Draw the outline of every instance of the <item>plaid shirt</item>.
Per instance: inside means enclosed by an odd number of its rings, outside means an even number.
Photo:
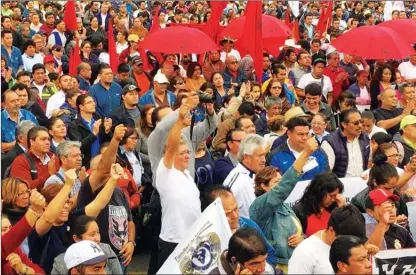
[[[15,141],[16,137],[15,136],[15,130],[19,122],[26,120],[29,120],[33,122],[37,125],[39,125],[37,120],[35,116],[30,112],[26,110],[22,109],[19,112],[18,122],[17,123],[11,119],[9,114],[7,110],[3,110],[1,114],[1,128],[2,142],[11,142]]]

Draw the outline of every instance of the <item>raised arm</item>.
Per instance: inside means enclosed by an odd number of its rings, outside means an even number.
[[[85,207],[85,214],[90,217],[96,218],[109,202],[112,196],[114,190],[117,185],[117,181],[124,175],[124,171],[122,167],[118,164],[112,164],[111,167],[110,178],[94,200]]]
[[[97,168],[91,175],[89,179],[90,187],[91,185],[92,192],[94,192],[103,186],[105,180],[110,174],[112,164],[115,163],[116,159],[117,152],[119,145],[120,141],[122,140],[124,136],[126,131],[126,127],[122,124],[116,126],[114,130],[114,134],[106,151],[103,155],[99,163]]]
[[[218,126],[218,119],[214,109],[214,104],[212,103],[207,103],[206,105],[207,117],[202,123],[198,123],[193,129],[192,142],[198,143],[206,140],[209,135],[213,133]],[[190,137],[190,127],[188,127],[182,130],[185,135]]]
[[[45,210],[45,211],[38,221],[35,226],[36,231],[39,236],[44,236],[51,228],[53,224],[60,214],[64,206],[68,199],[74,184],[77,177],[76,170],[72,169],[65,172],[65,183],[63,187],[55,197],[48,205]]]

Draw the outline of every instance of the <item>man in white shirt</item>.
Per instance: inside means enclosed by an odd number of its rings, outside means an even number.
[[[59,85],[61,89],[55,94],[50,97],[47,103],[46,111],[46,115],[49,119],[52,115],[53,111],[59,109],[65,101],[65,96],[67,91],[71,89],[72,89],[72,80],[71,76],[67,75],[62,75],[59,79]]]
[[[333,88],[331,80],[329,77],[323,74],[326,65],[326,61],[322,58],[318,57],[313,62],[312,72],[306,74],[302,76],[296,88],[297,95],[305,95],[304,91],[306,86],[311,83],[316,83],[321,86],[322,90],[322,94],[328,104],[331,104],[332,100],[332,94]]]
[[[229,187],[237,199],[240,215],[245,218],[249,218],[249,207],[255,198],[254,189],[254,182],[255,174],[265,167],[266,143],[264,139],[260,136],[255,134],[248,134],[243,140],[240,145],[238,156],[239,163],[230,173],[224,181],[223,185]]]
[[[415,54],[411,56],[410,55],[410,60],[406,62],[401,63],[398,68],[402,76],[403,80],[409,82],[416,83],[416,54]],[[416,47],[416,46],[414,47],[415,49]]]
[[[64,21],[63,21],[59,19],[56,22],[56,28],[52,32],[48,39],[48,45],[51,47],[55,45],[59,45],[63,47],[66,45],[67,38],[65,35],[66,26]]]
[[[35,31],[36,33],[39,32],[40,29],[42,25],[42,23],[40,23],[40,18],[38,13],[33,13],[35,14],[32,14],[31,22],[33,22],[30,25],[30,29]]]
[[[362,239],[366,239],[365,219],[358,209],[349,203],[348,205],[333,210],[329,219],[327,229],[318,231],[313,235],[303,241],[297,246],[289,260],[288,269],[288,274],[334,274],[334,271],[329,260],[330,249],[337,236],[348,235],[352,235]]]
[[[35,42],[32,40],[28,40],[24,42],[23,47],[24,55],[23,53],[22,57],[24,68],[25,71],[32,72],[32,69],[33,65],[38,64],[38,63],[43,64],[43,60],[42,56],[38,53],[35,52],[36,46]]]
[[[230,38],[226,38],[226,36],[220,43],[223,49],[221,52],[221,55],[220,60],[223,62],[225,62],[228,56],[233,56],[237,59],[238,63],[241,59],[241,56],[239,52],[238,51],[234,49],[234,40]]]
[[[348,177],[358,177],[367,169],[370,156],[370,145],[368,135],[362,132],[362,120],[360,112],[356,109],[349,109],[341,113],[341,127],[336,131],[324,137],[324,140],[321,147],[325,152],[328,158],[330,168],[339,178]]]
[[[364,111],[361,115],[362,121],[362,125],[364,132],[369,136],[370,140],[374,134],[380,132],[386,133],[387,134],[386,130],[382,128],[375,125],[376,120],[375,119],[374,114],[370,111]]]

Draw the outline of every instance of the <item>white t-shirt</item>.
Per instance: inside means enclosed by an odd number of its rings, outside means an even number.
[[[369,135],[368,135],[370,139],[371,139],[374,134],[380,132],[386,133],[387,135],[387,131],[383,128],[379,127],[375,125],[374,124],[371,132]]]
[[[313,76],[312,73],[307,73],[309,74],[306,74],[301,77],[297,86],[298,89],[304,90],[307,85],[311,83],[316,83],[322,87],[322,92],[323,96],[327,99],[327,95],[333,91],[333,88],[332,83],[329,77],[325,75],[323,75],[323,87],[321,86],[322,82],[321,78],[318,79]]]
[[[65,93],[61,90],[55,94],[50,97],[47,103],[46,110],[46,116],[49,118],[51,118],[53,111],[59,109],[65,101]]]
[[[403,78],[404,77],[406,79],[415,79],[416,77],[416,65],[412,65],[410,61],[408,61],[400,64],[398,68]]]
[[[231,190],[235,197],[238,204],[240,217],[249,218],[249,208],[255,199],[254,186],[254,175],[250,176],[250,171],[245,168],[240,162],[228,175],[226,179],[224,180],[223,185],[231,188]]]
[[[141,160],[138,159],[133,151],[132,152],[128,152],[126,151],[125,153],[128,160],[133,170],[133,177],[137,186],[141,186],[141,181],[142,175],[144,171],[141,161]]]
[[[220,60],[224,62],[226,61],[226,57],[230,55],[235,57],[238,60],[236,61],[240,61],[241,60],[241,56],[239,52],[237,50],[233,49],[227,54],[226,52],[222,51],[221,54]]]
[[[296,247],[289,261],[288,266],[288,274],[334,274],[334,271],[330,263],[329,258],[330,246],[325,243],[319,238],[313,235],[301,242],[298,247]]]
[[[188,230],[201,214],[200,193],[193,179],[188,170],[181,172],[173,167],[170,169],[165,166],[162,158],[156,171],[156,188],[160,195],[162,210],[162,219],[161,232],[159,236],[163,241],[174,243],[179,243],[183,238]]]

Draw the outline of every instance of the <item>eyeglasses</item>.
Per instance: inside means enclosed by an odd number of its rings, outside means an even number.
[[[232,139],[229,141],[238,142],[236,143],[241,143],[242,140],[236,140]]]
[[[363,123],[362,122],[360,119],[359,121],[353,122],[349,122],[355,126],[357,126]]]
[[[270,88],[273,89],[281,90],[283,88],[280,86],[274,86]]]
[[[229,64],[233,64],[234,66],[234,64],[238,64],[238,61],[231,61],[233,62],[229,62]]]
[[[134,140],[138,140],[138,137],[136,136],[131,136],[127,138]]]

